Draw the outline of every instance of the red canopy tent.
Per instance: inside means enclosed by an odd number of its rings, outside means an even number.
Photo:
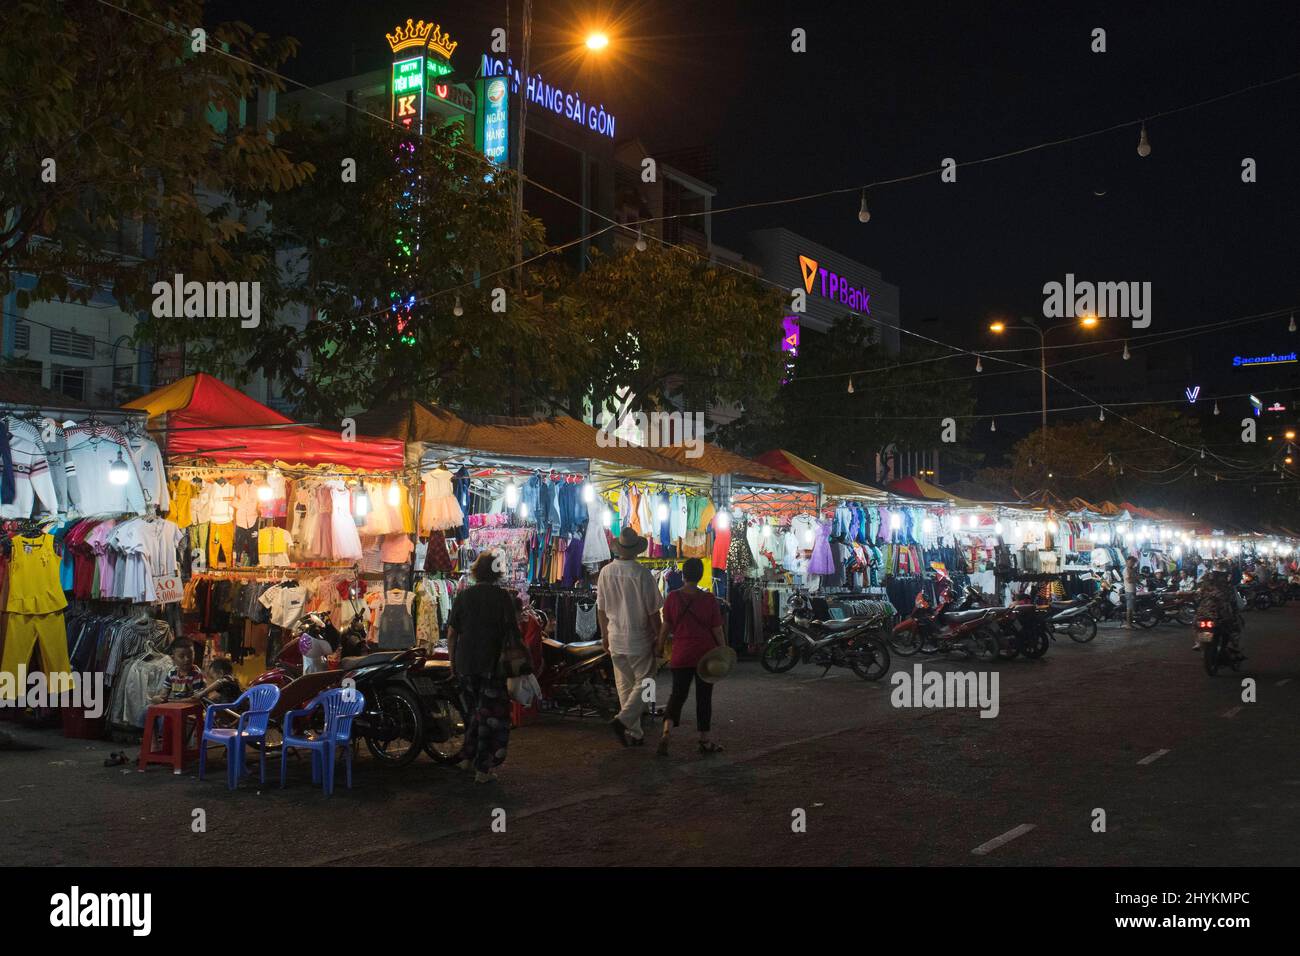
[[[339,465],[370,471],[399,472],[405,465],[404,442],[394,439],[357,437],[355,441],[344,440],[341,432],[299,424],[209,375],[198,372],[122,406],[148,412],[151,427],[163,429],[163,452],[170,458],[209,458],[223,462],[282,461],[289,464],[313,465]]]

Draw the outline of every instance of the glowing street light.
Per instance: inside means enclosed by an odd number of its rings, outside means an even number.
[[[587,48],[593,51],[601,51],[607,48],[609,44],[609,39],[608,35],[600,31],[595,31],[587,35],[585,42]]]

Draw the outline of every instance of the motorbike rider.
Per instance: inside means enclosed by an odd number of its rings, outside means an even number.
[[[1198,594],[1196,615],[1198,620],[1207,619],[1212,620],[1229,635],[1229,640],[1240,650],[1240,640],[1241,622],[1233,590],[1226,567],[1221,565],[1215,570],[1208,573],[1198,586]],[[1199,649],[1199,644],[1193,644],[1194,649]]]

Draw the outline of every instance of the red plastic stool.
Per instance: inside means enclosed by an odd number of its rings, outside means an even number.
[[[137,771],[143,772],[149,764],[159,763],[172,765],[174,774],[181,774],[185,759],[196,760],[199,755],[199,747],[185,748],[187,719],[193,721],[193,732],[197,741],[201,730],[201,709],[196,702],[169,702],[149,706],[145,715],[144,730]],[[162,745],[160,750],[153,750],[156,718],[162,718],[163,724]]]

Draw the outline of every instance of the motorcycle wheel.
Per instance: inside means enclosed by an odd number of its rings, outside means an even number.
[[[1019,648],[1020,652],[1026,659],[1033,660],[1040,658],[1045,655],[1050,645],[1049,636],[1045,630],[1037,629],[1021,635]]]
[[[1254,607],[1258,610],[1263,610],[1268,609],[1271,605],[1271,600],[1267,594],[1257,594],[1253,600]]]
[[[434,740],[432,732],[425,734],[426,738],[423,743],[423,749],[430,758],[439,764],[448,765],[459,762],[464,743],[467,718],[464,705],[459,694],[439,698],[433,706],[434,712],[431,716],[435,721],[446,720],[450,725],[450,734],[445,741]]]
[[[985,634],[974,637],[975,656],[982,660],[992,662],[998,659],[1001,651],[1000,642],[996,634]]]
[[[1018,636],[1014,635],[1007,635],[999,638],[999,648],[998,655],[1000,659],[1007,660],[1012,660],[1019,656],[1020,652],[1020,641]]]
[[[1159,623],[1159,613],[1154,609],[1147,609],[1134,616],[1134,624],[1145,629],[1151,629]]]
[[[888,644],[891,649],[900,656],[905,657],[913,656],[921,650],[923,641],[919,628],[899,631],[891,631],[888,638]]]
[[[382,741],[368,737],[364,738],[368,749],[382,767],[394,769],[409,765],[420,753],[422,740],[423,720],[420,704],[411,693],[399,686],[381,691],[376,705],[378,710],[384,717],[393,720],[400,734],[392,740]]]
[[[1204,666],[1207,674],[1214,677],[1217,673],[1220,665],[1220,639],[1216,636],[1204,646],[1203,657]]]
[[[1087,643],[1093,640],[1097,634],[1097,623],[1090,619],[1076,619],[1068,624],[1065,629],[1070,639],[1078,643]]]
[[[854,647],[849,650],[847,655],[850,666],[856,675],[865,680],[875,681],[881,678],[890,670],[890,653],[885,640],[868,638],[857,641]]]
[[[783,673],[790,670],[798,663],[799,657],[798,651],[791,639],[782,635],[777,635],[766,643],[760,661],[763,668],[772,673]]]
[[[1190,604],[1186,604],[1179,607],[1176,615],[1176,619],[1179,624],[1186,626],[1190,626],[1196,623],[1196,610],[1195,605]]]

